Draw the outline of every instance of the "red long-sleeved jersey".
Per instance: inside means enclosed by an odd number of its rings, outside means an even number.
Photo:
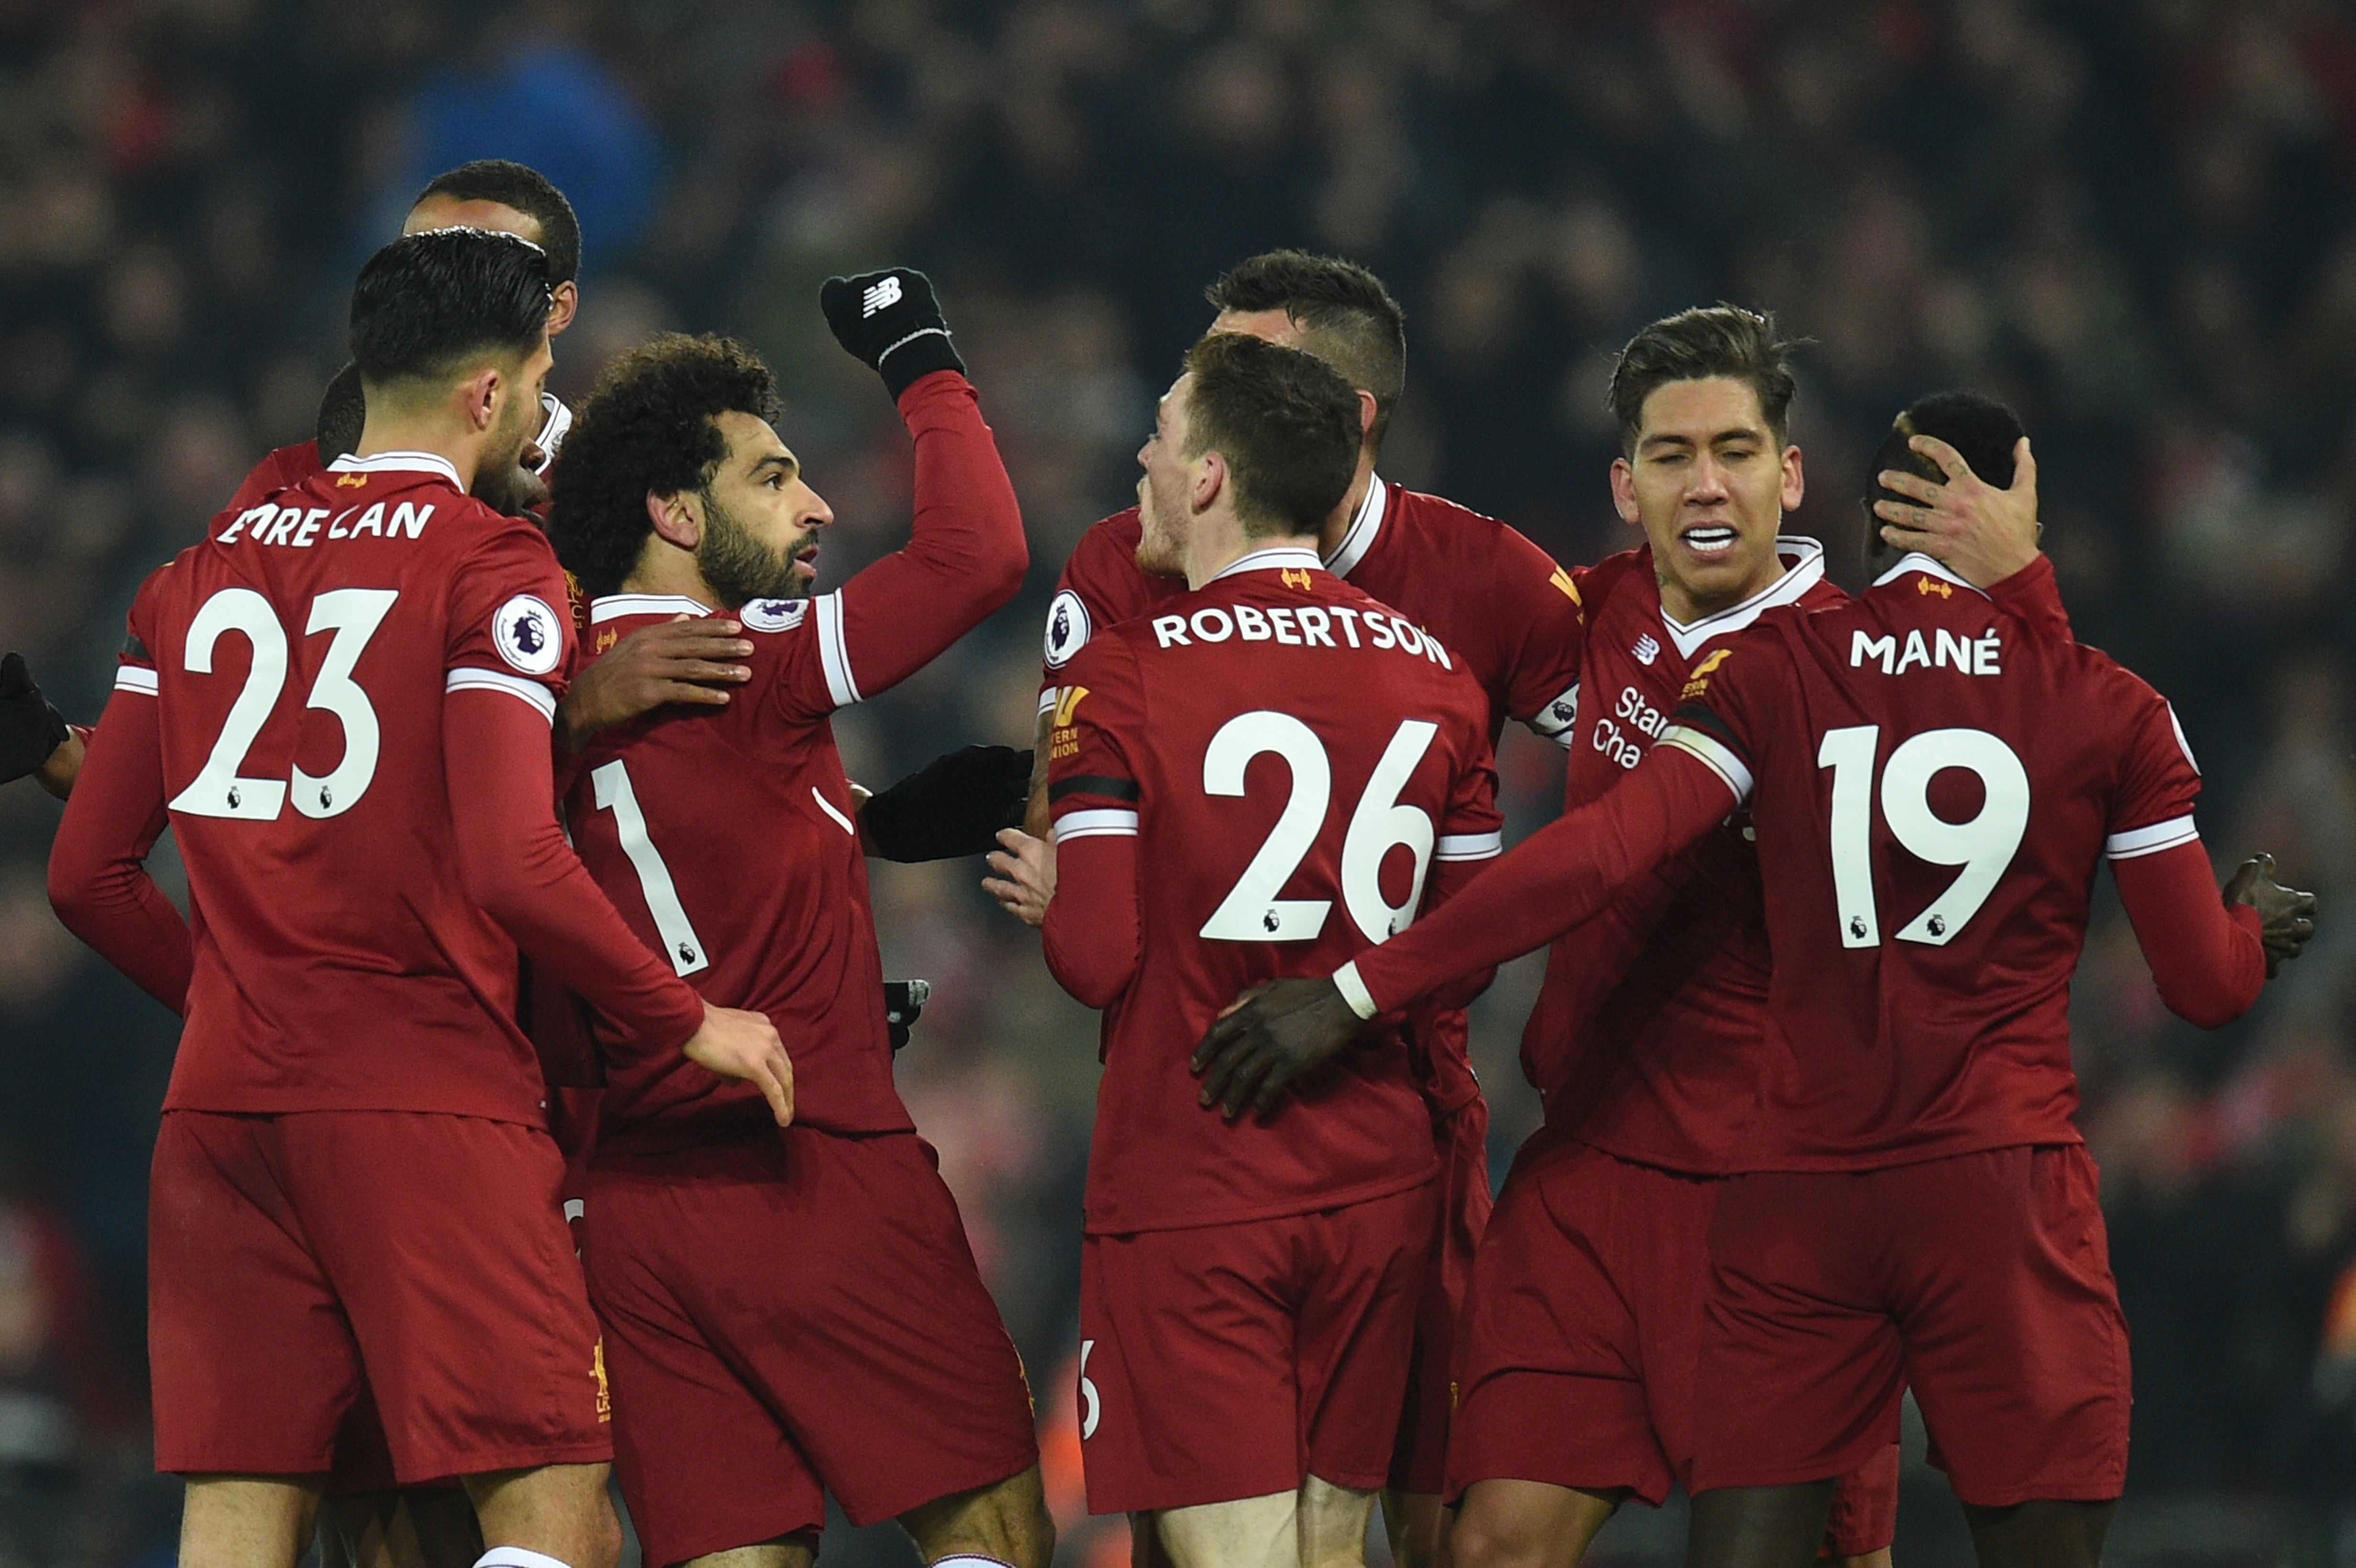
[[[1651,867],[1748,803],[1757,834],[1773,966],[1758,1121],[1731,1169],[1860,1168],[2015,1144],[2077,1142],[2065,1006],[2098,859],[2123,865],[2119,886],[2171,1007],[2210,1025],[2245,1010],[2264,981],[2254,912],[2222,908],[2190,819],[2199,778],[2165,701],[2100,653],[2032,633],[1924,557],[1912,557],[1859,601],[1816,612],[1778,611],[1695,671],[1658,752],[1605,796],[1534,836],[1456,901],[1337,977],[1361,1007],[1394,1008],[1450,974],[1495,962],[1578,925]]]

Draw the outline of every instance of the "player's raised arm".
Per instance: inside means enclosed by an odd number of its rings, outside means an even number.
[[[133,981],[176,1013],[183,1012],[193,965],[191,935],[185,921],[145,870],[144,862],[167,821],[154,668],[144,661],[126,657],[116,690],[93,741],[53,845],[48,870],[48,894],[61,923]]]
[[[832,706],[844,706],[893,686],[928,663],[1017,592],[1029,561],[1019,506],[926,274],[904,268],[827,281],[820,300],[830,328],[846,350],[879,372],[916,441],[915,509],[910,543],[862,570],[840,592],[814,601]]]

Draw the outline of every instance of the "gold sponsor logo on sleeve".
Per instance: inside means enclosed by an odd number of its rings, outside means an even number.
[[[1078,746],[1076,719],[1076,709],[1090,689],[1077,685],[1062,688],[1053,709],[1050,761],[1058,760],[1076,754]]]
[[[1566,570],[1558,566],[1550,578],[1550,583],[1583,611],[1583,601],[1575,581]]]
[[[610,1422],[611,1414],[610,1391],[605,1361],[603,1339],[601,1335],[594,1343],[591,1371],[596,1385],[595,1410],[597,1420],[602,1424]]]

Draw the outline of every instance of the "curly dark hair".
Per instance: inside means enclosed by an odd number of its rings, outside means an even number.
[[[1790,407],[1797,389],[1789,357],[1805,341],[1779,338],[1774,315],[1724,303],[1692,308],[1655,322],[1639,331],[1622,348],[1613,368],[1606,404],[1621,429],[1623,454],[1633,458],[1645,400],[1653,391],[1668,382],[1723,377],[1748,382],[1757,395],[1762,415],[1779,443],[1786,439]]]
[[[728,450],[714,417],[730,411],[749,413],[775,424],[780,411],[774,376],[755,352],[739,341],[712,335],[666,334],[618,357],[607,368],[581,408],[552,475],[549,534],[561,560],[592,597],[616,592],[636,567],[651,528],[645,502],[649,495],[668,496],[708,486]]]
[[[1248,537],[1315,535],[1344,497],[1355,472],[1360,439],[1358,395],[1343,375],[1317,357],[1246,335],[1221,332],[1207,335],[1191,349],[1184,365],[1194,380],[1188,395],[1189,456],[1215,449],[1225,456],[1234,478],[1237,512]]]
[[[1888,565],[1901,553],[1880,538],[1881,519],[1872,511],[1877,501],[1908,501],[1880,485],[1878,475],[1888,469],[1906,473],[1941,484],[1948,477],[1931,458],[1912,452],[1909,441],[1915,435],[1935,437],[1954,447],[1978,478],[1997,488],[2010,488],[2016,473],[2015,446],[2026,432],[2017,413],[2003,402],[1968,389],[1935,392],[1919,399],[1897,415],[1867,469],[1864,496],[1864,557],[1869,566]]]
[[[1374,272],[1347,260],[1288,248],[1254,256],[1229,270],[1205,291],[1207,301],[1222,312],[1253,313],[1281,309],[1301,332],[1301,346],[1375,397],[1377,413],[1368,437],[1378,448],[1404,386],[1407,348],[1404,311]]]

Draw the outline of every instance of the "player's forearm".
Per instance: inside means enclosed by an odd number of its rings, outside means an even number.
[[[145,869],[144,862],[166,822],[155,698],[139,693],[120,693],[109,707],[107,741],[77,760],[78,781],[54,842],[48,868],[48,895],[61,923],[135,984],[177,1013],[183,1012],[193,966],[192,939],[187,923]]]
[[[499,690],[461,690],[444,699],[444,760],[461,873],[469,895],[539,966],[636,1035],[666,1047],[683,1043],[702,1024],[701,998],[631,933],[565,841],[553,816],[547,723],[535,709]]]
[[[2033,631],[2061,643],[2075,640],[2066,606],[2059,592],[2058,581],[2051,558],[2040,553],[2026,567],[1991,585],[1987,591],[1994,602],[2027,624]]]
[[[1409,928],[1360,956],[1355,976],[1380,1012],[1398,1010],[1446,984],[1543,946],[1599,913],[1623,886],[1721,821],[1735,804],[1722,780],[1708,765],[1675,747],[1657,747],[1643,764],[1606,795],[1554,822],[1493,862],[1467,887]]]
[[[951,370],[926,375],[904,392],[899,405],[915,441],[915,513],[909,545],[862,571],[843,591],[846,646],[851,671],[862,695],[873,695],[909,677],[1013,597],[1029,564],[1019,505],[970,384]]]
[[[1126,990],[1134,976],[1140,957],[1140,926],[1137,903],[1136,836],[1132,835],[1084,836],[1057,846],[1058,882],[1042,930],[1044,953],[1052,976],[1082,1005],[1101,1009],[1109,1006]]]
[[[2257,912],[2244,904],[2227,908],[2221,900],[2205,849],[2197,839],[2166,850],[2111,862],[2118,891],[2162,998],[2171,1011],[2201,1028],[2218,1028],[2242,1016],[2254,1003],[2265,982],[2265,959]]]
[[[1493,867],[1499,856],[1477,860],[1435,860],[1429,875],[1423,919],[1461,896],[1480,873]],[[1486,965],[1434,988],[1425,1002],[1435,1009],[1449,1010],[1466,1008],[1493,984],[1496,967]]]

